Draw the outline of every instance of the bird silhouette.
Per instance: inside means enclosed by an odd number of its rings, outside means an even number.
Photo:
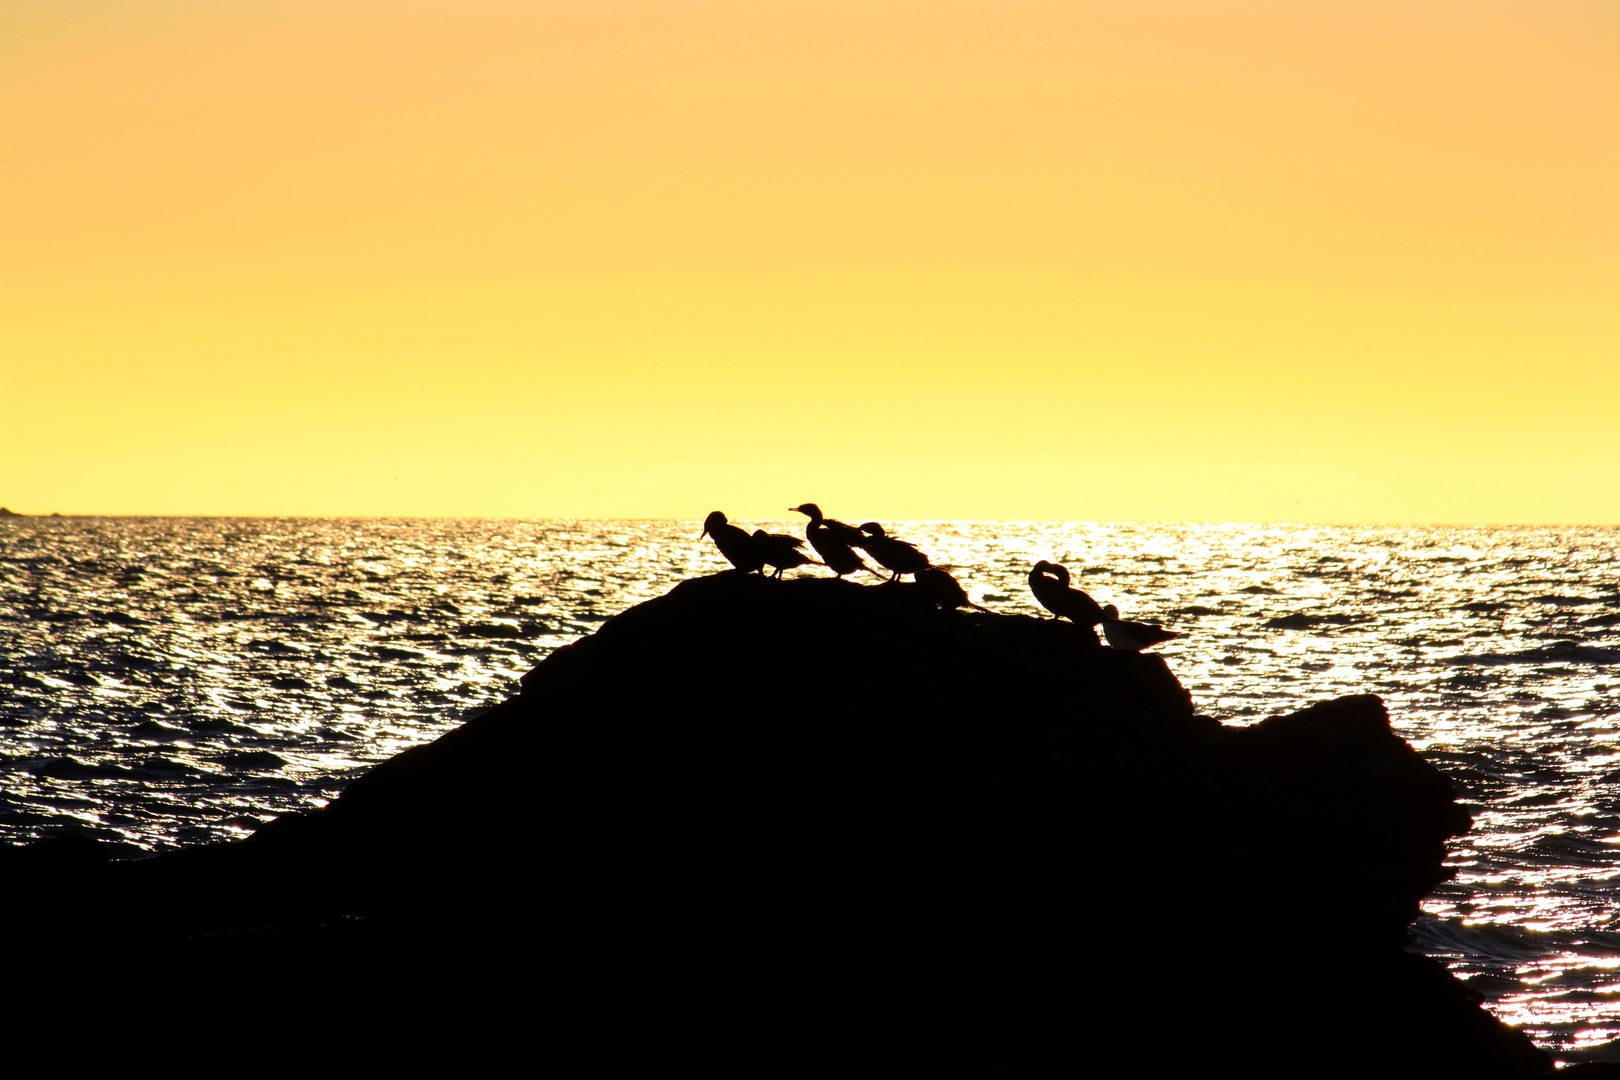
[[[799,550],[805,541],[791,535],[767,533],[763,530],[756,530],[751,538],[764,563],[776,568],[772,577],[780,580],[783,570],[816,562]]]
[[[700,536],[709,535],[714,541],[721,554],[739,571],[746,573],[762,570],[764,559],[757,543],[746,531],[734,525],[729,524],[725,514],[717,510],[709,514],[705,520],[703,531]]]
[[[1164,630],[1160,625],[1119,620],[1116,606],[1111,604],[1103,608],[1102,629],[1111,647],[1139,652],[1154,645],[1180,637],[1180,632]]]
[[[817,504],[805,503],[788,509],[808,515],[811,519],[807,526],[806,535],[810,543],[827,567],[833,570],[838,577],[863,569],[874,574],[881,575],[866,564],[854,550],[852,546],[864,541],[865,535],[858,528],[837,520],[825,518]]]
[[[915,574],[931,566],[930,558],[910,543],[887,536],[879,522],[868,522],[859,527],[864,536],[859,545],[878,563],[892,572],[891,581],[897,581],[902,574]]]
[[[1070,573],[1064,566],[1043,560],[1035,564],[1028,577],[1029,586],[1037,601],[1055,617],[1066,617],[1076,624],[1087,627],[1094,626],[1104,618],[1103,610],[1085,591],[1070,587]]]
[[[915,573],[914,580],[920,592],[930,600],[949,611],[965,606],[987,614],[995,614],[990,610],[970,601],[966,592],[951,574],[942,567],[930,566]]]

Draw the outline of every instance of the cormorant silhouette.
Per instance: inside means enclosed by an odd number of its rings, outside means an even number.
[[[751,538],[764,563],[776,568],[772,577],[780,580],[783,570],[816,562],[797,549],[805,542],[791,535],[767,533],[763,530],[756,530]]]
[[[834,571],[838,577],[863,569],[878,576],[883,576],[867,565],[853,549],[853,545],[860,544],[866,537],[859,529],[838,520],[825,518],[817,504],[806,503],[789,509],[811,517],[806,532],[807,538],[826,566]]]
[[[1036,563],[1028,577],[1029,587],[1039,603],[1056,617],[1066,617],[1076,624],[1087,627],[1094,626],[1103,619],[1103,609],[1084,591],[1070,587],[1070,573],[1064,566],[1043,560]]]
[[[970,601],[964,589],[946,569],[940,567],[930,566],[915,573],[915,583],[927,598],[950,611],[965,606],[987,614],[995,614],[990,610]]]
[[[930,558],[910,543],[887,536],[879,522],[868,522],[859,527],[864,536],[859,545],[881,565],[892,572],[891,581],[897,581],[902,574],[915,574],[931,565]]]
[[[762,570],[764,560],[758,544],[746,531],[729,523],[724,513],[717,510],[707,515],[701,535],[710,535],[721,553],[737,570],[745,573]]]
[[[1181,636],[1180,632],[1164,630],[1160,625],[1119,620],[1116,606],[1111,604],[1103,608],[1102,629],[1111,647],[1139,652],[1155,645]]]

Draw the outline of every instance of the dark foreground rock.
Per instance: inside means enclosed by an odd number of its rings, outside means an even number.
[[[1348,697],[1238,730],[1199,716],[1162,659],[1097,647],[1094,635],[1062,622],[940,612],[904,586],[863,587],[836,580],[773,581],[730,573],[692,581],[616,617],[531,672],[520,695],[436,741],[378,765],[321,814],[277,820],[249,841],[110,865],[77,844],[10,853],[12,926],[29,926],[34,962],[155,1014],[187,1016],[192,1037],[234,1048],[234,1016],[285,1045],[362,1054],[403,1053],[428,1038],[524,1052],[534,1067],[610,1076],[678,1068],[716,1074],[1002,1076],[1235,1075],[1526,1076],[1551,1071],[1546,1055],[1489,1016],[1442,966],[1403,947],[1420,900],[1443,878],[1444,842],[1470,827],[1448,781],[1393,734],[1377,697]]]

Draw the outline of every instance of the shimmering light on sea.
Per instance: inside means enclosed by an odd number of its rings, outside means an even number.
[[[367,766],[442,733],[515,689],[515,680],[552,649],[592,630],[615,612],[725,564],[692,522],[5,519],[0,527],[0,838],[20,842],[71,826],[137,851],[243,836],[276,813],[322,805]],[[1451,776],[1476,817],[1476,830],[1451,848],[1456,877],[1429,898],[1417,941],[1473,981],[1497,1012],[1567,1060],[1620,1057],[1609,1043],[1620,1028],[1620,915],[1615,900],[1620,861],[1620,608],[1615,529],[1411,528],[935,522],[884,522],[954,569],[974,600],[996,610],[1039,614],[1024,581],[1030,564],[1045,557],[1067,564],[1082,587],[1129,618],[1166,622],[1186,635],[1159,648],[1204,713],[1241,725],[1341,694],[1377,692],[1388,701],[1397,730]],[[749,522],[774,530],[802,531],[802,522]]]

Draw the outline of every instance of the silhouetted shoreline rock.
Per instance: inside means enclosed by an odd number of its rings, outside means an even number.
[[[533,1042],[540,1063],[590,1062],[595,1074],[696,1066],[709,1073],[1024,1077],[1142,1074],[1529,1076],[1551,1072],[1548,1057],[1488,1015],[1442,965],[1403,947],[1420,900],[1444,878],[1445,840],[1470,828],[1448,780],[1394,734],[1376,696],[1347,697],[1239,729],[1203,717],[1160,657],[1099,647],[1093,633],[1059,620],[940,611],[911,585],[862,586],[830,578],[777,581],[733,572],[688,581],[551,655],[524,678],[522,693],[438,739],[374,767],[322,813],[279,818],[247,841],[110,864],[79,840],[7,852],[14,911],[71,970],[108,977],[115,956],[143,956],[143,983],[192,1000],[194,987],[251,984],[258,1000],[277,1002],[278,1038],[351,1047],[346,1032],[419,1015],[454,1016],[503,1045]]]

